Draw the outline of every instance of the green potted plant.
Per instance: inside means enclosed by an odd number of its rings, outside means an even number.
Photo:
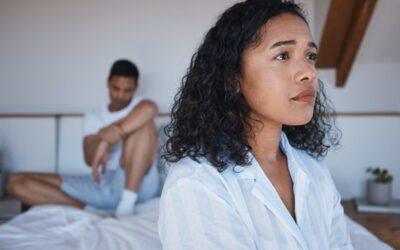
[[[392,185],[393,177],[389,173],[387,169],[382,169],[379,167],[370,167],[367,169],[367,173],[371,173],[374,177],[374,179],[367,181],[367,199],[369,203],[376,205],[389,205],[391,199]]]

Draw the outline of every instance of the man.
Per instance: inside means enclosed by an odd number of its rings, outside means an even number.
[[[157,143],[154,119],[158,111],[156,106],[153,102],[134,96],[138,86],[139,73],[137,67],[131,62],[127,60],[118,60],[112,66],[108,80],[110,103],[85,115],[84,124],[85,135],[83,141],[84,156],[86,164],[92,167],[92,175],[82,176],[68,176],[48,174],[21,173],[10,176],[7,187],[7,192],[29,205],[46,204],[63,204],[70,205],[101,213],[113,211],[116,217],[123,217],[134,213],[135,203],[151,198],[159,194],[159,181],[157,168],[155,163]]]

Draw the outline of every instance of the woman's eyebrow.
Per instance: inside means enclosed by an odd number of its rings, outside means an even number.
[[[270,50],[274,49],[274,48],[286,45],[295,45],[297,44],[296,40],[285,40],[283,41],[279,41],[274,43],[270,48]],[[318,49],[317,45],[313,42],[309,42],[308,45],[308,46],[313,48]]]
[[[274,48],[286,45],[296,45],[297,42],[294,40],[285,40],[283,41],[279,41],[274,43],[270,48],[270,50],[274,49]]]
[[[318,49],[318,47],[315,42],[310,42],[309,41],[308,46],[313,48]]]

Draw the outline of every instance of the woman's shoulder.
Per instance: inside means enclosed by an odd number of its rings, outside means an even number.
[[[224,182],[223,177],[219,171],[211,164],[205,159],[199,159],[195,160],[189,157],[185,157],[175,163],[169,164],[167,171],[167,175],[165,183],[163,188],[163,192],[176,187],[184,185],[194,186],[195,185],[199,185],[210,190],[218,191],[224,188]]]

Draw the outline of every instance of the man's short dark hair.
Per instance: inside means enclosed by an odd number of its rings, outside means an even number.
[[[139,73],[138,69],[134,63],[128,60],[124,59],[120,59],[120,60],[115,61],[111,68],[108,79],[109,80],[114,76],[120,76],[131,77],[135,79],[136,84],[139,77]]]

